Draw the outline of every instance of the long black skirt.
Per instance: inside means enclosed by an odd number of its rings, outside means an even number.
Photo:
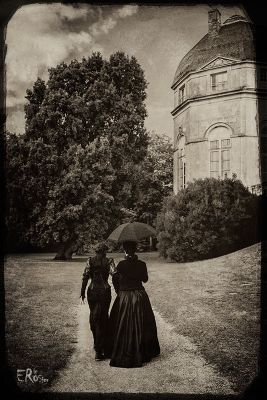
[[[91,301],[88,295],[90,290],[88,288],[87,295],[88,303],[90,311],[89,320],[90,327],[93,334],[94,342],[94,348],[96,352],[101,353],[109,353],[108,347],[109,349],[108,336],[108,313],[111,300],[111,289],[107,288],[105,292],[101,301],[95,302],[96,301]]]
[[[160,348],[157,335],[157,329],[154,314],[151,306],[150,301],[145,289],[140,289],[136,290],[127,290],[119,292],[114,302],[110,315],[110,323],[109,328],[111,343],[111,359],[110,364],[111,366],[128,368],[141,367],[144,362],[148,362],[154,357],[160,354]]]

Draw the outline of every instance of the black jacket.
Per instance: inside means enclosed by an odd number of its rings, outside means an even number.
[[[86,264],[85,271],[84,269],[82,280],[81,295],[84,299],[85,295],[85,291],[87,286],[88,280],[93,278],[94,273],[97,269],[101,273],[103,280],[107,287],[109,287],[108,280],[109,275],[113,270],[115,266],[114,264],[114,260],[106,257],[101,257],[97,255],[97,256],[88,259]]]
[[[115,269],[115,271],[112,275],[112,280],[116,293],[120,290],[129,290],[142,289],[143,287],[142,282],[148,282],[148,277],[146,263],[138,259],[138,256],[133,257],[125,259],[127,260],[120,261]]]

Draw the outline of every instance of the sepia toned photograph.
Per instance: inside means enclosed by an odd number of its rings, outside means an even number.
[[[261,357],[261,273],[263,248],[266,242],[262,212],[266,197],[267,163],[267,52],[259,50],[255,22],[243,3],[211,2],[158,3],[36,2],[24,2],[10,12],[4,32],[4,81],[5,201],[5,246],[4,269],[5,343],[7,369],[14,393],[26,395],[87,394],[89,398],[101,394],[119,398],[137,394],[191,396],[184,398],[235,399],[242,397],[260,374]]]

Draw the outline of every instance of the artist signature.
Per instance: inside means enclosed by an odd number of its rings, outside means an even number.
[[[42,375],[40,373],[39,375],[37,369],[27,368],[25,369],[17,369],[17,380],[18,382],[29,383],[34,383],[32,384],[39,383],[47,383],[48,381],[49,380]]]

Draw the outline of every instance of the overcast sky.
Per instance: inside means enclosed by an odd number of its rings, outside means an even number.
[[[126,5],[122,6],[66,5],[57,3],[48,5],[35,5],[24,6],[17,11],[8,24],[6,42],[8,47],[6,60],[7,70],[7,129],[13,132],[24,133],[24,110],[26,89],[31,88],[38,76],[47,81],[48,76],[47,68],[55,66],[62,61],[68,62],[75,58],[79,60],[83,57],[90,56],[93,51],[100,51],[106,59],[115,51],[123,51],[136,57],[145,72],[145,76],[149,84],[147,91],[147,104],[148,116],[145,123],[148,130],[166,134],[172,137],[173,131],[172,117],[170,113],[173,107],[173,95],[171,86],[175,71],[182,57],[208,32],[208,12],[211,8],[207,5],[175,6],[144,6]],[[232,15],[236,14],[245,15],[239,7],[217,5],[222,17],[222,22]]]

